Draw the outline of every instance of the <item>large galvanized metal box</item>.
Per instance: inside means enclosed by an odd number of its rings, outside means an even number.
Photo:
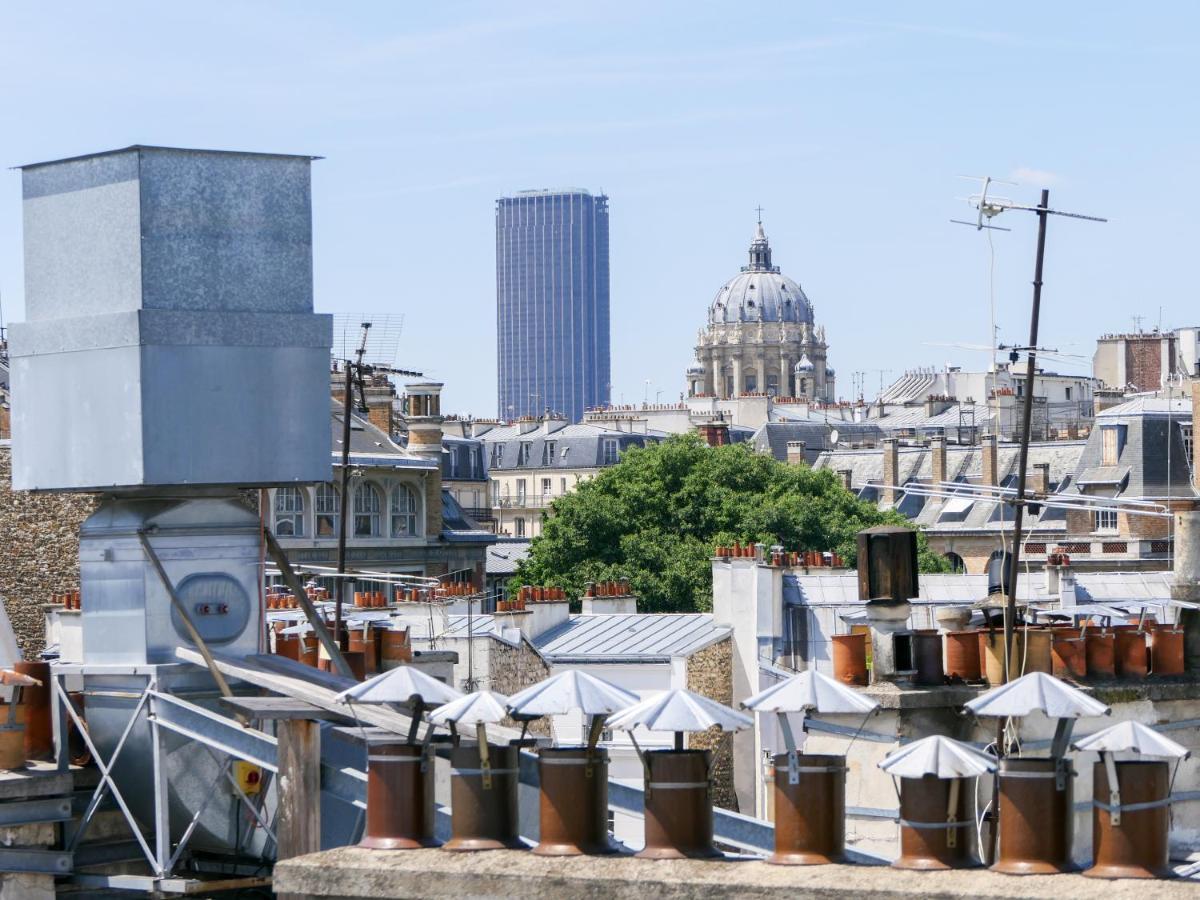
[[[89,490],[181,485],[258,485],[329,480],[328,369],[332,332],[331,317],[313,314],[311,235],[310,157],[133,147],[119,151],[23,167],[27,321],[10,327],[13,398],[13,485],[18,489]]]
[[[258,516],[236,499],[213,497],[188,499],[110,499],[100,506],[80,527],[80,583],[83,596],[83,646],[85,662],[94,665],[137,665],[178,662],[174,651],[180,646],[193,647],[182,619],[138,537],[146,535],[194,626],[210,649],[236,657],[258,652],[262,627],[259,594],[261,538]]]

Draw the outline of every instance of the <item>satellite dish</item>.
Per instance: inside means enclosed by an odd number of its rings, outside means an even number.
[[[830,430],[829,441],[831,448],[836,448],[840,437],[838,429],[835,428]]]

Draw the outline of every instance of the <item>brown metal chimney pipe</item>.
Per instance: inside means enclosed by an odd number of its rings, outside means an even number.
[[[535,855],[554,856],[595,855],[614,853],[617,849],[609,838],[607,815],[608,811],[608,752],[602,748],[589,750],[586,746],[561,748],[540,748],[538,755],[540,786],[540,842],[532,851]]]
[[[425,746],[411,743],[368,744],[368,771],[366,829],[360,846],[375,849],[395,850],[439,846],[434,836],[434,759]]]
[[[711,752],[703,750],[657,750],[644,753],[645,779],[645,848],[636,856],[647,859],[705,858],[721,855],[713,845],[713,814],[710,787]]]
[[[452,838],[442,846],[447,851],[473,851],[525,847],[519,838],[518,818],[519,748],[511,745],[503,746],[488,743],[486,747],[487,763],[485,767],[478,745],[459,745],[451,750],[451,814]]]
[[[795,753],[777,754],[774,759],[775,853],[767,859],[768,863],[784,865],[803,865],[839,863],[844,861],[845,808],[845,783],[846,761],[844,756]]]

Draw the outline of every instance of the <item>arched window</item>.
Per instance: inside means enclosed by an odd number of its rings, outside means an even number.
[[[526,524],[524,518],[516,518],[514,522],[515,537],[525,537],[526,533]]]
[[[965,562],[959,554],[952,552],[946,552],[943,557],[950,563],[952,572],[961,574],[966,572]]]
[[[390,503],[391,532],[394,537],[406,537],[418,535],[417,520],[417,503],[414,491],[409,487],[403,484],[395,487],[392,492]]]
[[[275,490],[274,505],[274,530],[276,535],[281,536],[297,537],[303,535],[304,505],[303,495],[300,489],[295,487],[282,487]]]
[[[324,538],[336,537],[338,533],[338,520],[340,513],[340,497],[337,489],[332,484],[324,483],[316,487],[314,508],[315,516],[315,532],[317,537]]]
[[[381,521],[382,505],[378,489],[368,482],[361,482],[354,488],[354,516],[353,520],[355,537],[378,537],[381,533]]]

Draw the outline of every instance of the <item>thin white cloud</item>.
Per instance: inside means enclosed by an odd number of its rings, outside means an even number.
[[[1017,167],[1011,173],[1010,178],[1019,184],[1040,187],[1051,187],[1062,183],[1062,177],[1058,174],[1050,171],[1028,167]]]

